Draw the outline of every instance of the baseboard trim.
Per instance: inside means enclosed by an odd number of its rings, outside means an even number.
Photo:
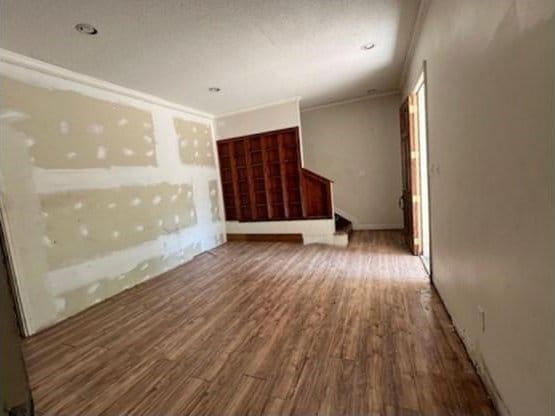
[[[298,242],[302,243],[303,239],[302,234],[247,234],[227,233],[227,241],[260,241],[283,242]]]
[[[366,224],[354,223],[353,225],[353,229],[356,230],[399,230],[403,229],[403,225],[395,223],[396,224]]]

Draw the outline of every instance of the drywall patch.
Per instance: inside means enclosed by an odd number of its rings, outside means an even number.
[[[219,193],[218,181],[214,179],[209,181],[208,186],[209,189],[210,207],[212,218],[212,222],[216,222],[221,221],[221,217],[220,213],[219,202],[220,198]]]
[[[173,185],[164,183],[150,186],[133,186],[108,189],[65,192],[41,195],[40,204],[45,226],[45,234],[39,237],[46,248],[49,268],[51,270],[74,264],[110,252],[127,248],[158,237],[196,224],[197,220],[192,188],[189,184]]]
[[[65,318],[75,314],[102,300],[106,299],[120,292],[176,267],[183,263],[192,259],[195,255],[199,253],[199,247],[195,244],[189,244],[188,246],[172,254],[156,256],[144,261],[137,263],[136,266],[123,273],[113,276],[100,278],[94,283],[76,288],[63,293],[59,294],[56,299],[57,312],[58,318]]]
[[[179,152],[182,163],[187,164],[206,166],[215,166],[215,154],[212,139],[211,128],[209,125],[178,118],[174,118],[174,127],[178,138]]]
[[[37,167],[45,168],[82,169],[115,166],[143,166],[156,165],[155,148],[152,140],[144,141],[143,136],[153,136],[151,113],[133,107],[89,97],[70,90],[56,90],[31,85],[3,76],[0,79],[2,86],[2,99],[0,111],[15,130],[22,132],[34,142],[28,153]],[[24,117],[7,117],[11,114],[20,114]],[[122,125],[121,120],[128,121]]]

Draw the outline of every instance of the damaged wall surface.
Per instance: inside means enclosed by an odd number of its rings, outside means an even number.
[[[23,63],[0,56],[0,138],[1,209],[15,280],[15,289],[23,314],[24,328],[27,334],[34,333],[136,284],[156,276],[189,260],[195,255],[223,243],[225,236],[211,117],[194,114],[116,91],[98,81],[98,85],[82,82],[79,74],[60,76],[58,68],[35,61],[30,68],[26,57]]]

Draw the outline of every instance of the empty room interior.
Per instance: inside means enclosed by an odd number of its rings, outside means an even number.
[[[555,412],[555,3],[551,0],[162,0],[0,0],[0,281],[1,287],[0,388],[3,416],[192,415],[553,416]]]

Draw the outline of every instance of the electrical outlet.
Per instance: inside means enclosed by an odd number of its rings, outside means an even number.
[[[480,322],[480,326],[482,333],[485,333],[486,329],[486,320],[485,313],[484,309],[480,306],[478,306],[478,310]]]

